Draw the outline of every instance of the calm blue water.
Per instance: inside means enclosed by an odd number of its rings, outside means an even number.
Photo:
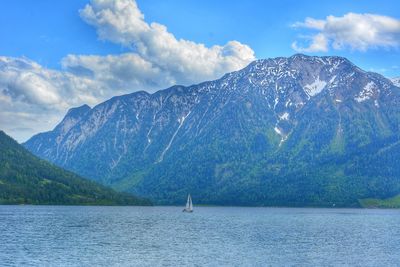
[[[348,265],[363,266],[400,266],[400,210],[311,209],[267,208],[197,207],[193,214],[181,213],[181,207],[85,207],[39,206],[0,206],[0,266],[181,266],[186,265],[193,266],[316,266]]]

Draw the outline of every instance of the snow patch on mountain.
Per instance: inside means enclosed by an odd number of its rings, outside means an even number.
[[[175,132],[174,133],[167,146],[161,154],[160,158],[158,159],[156,163],[159,163],[163,161],[165,153],[168,151],[172,144],[177,134],[181,128],[184,123],[185,119],[190,115],[191,111],[190,111],[185,115],[178,119],[179,125]]]
[[[375,83],[371,81],[366,84],[363,89],[354,99],[358,102],[360,103],[365,101],[369,99],[373,96],[374,92],[374,88],[376,87]]]
[[[276,126],[275,125],[274,130],[281,138],[279,145],[279,147],[286,141],[288,136],[284,134],[282,130]]]
[[[282,120],[289,120],[289,113],[287,112],[285,112],[281,115],[279,115],[279,119]]]
[[[274,127],[275,132],[279,135],[282,136],[283,134],[279,128],[278,127]]]
[[[305,85],[304,88],[305,92],[311,97],[312,97],[320,93],[325,87],[327,83],[324,81],[320,80],[319,76],[318,76],[313,83]]]

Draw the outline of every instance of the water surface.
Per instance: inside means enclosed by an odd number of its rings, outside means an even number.
[[[0,266],[185,266],[291,266],[295,265],[306,266],[333,266],[337,265],[370,266],[400,266],[400,210],[334,209],[270,208],[213,207],[195,207],[195,213],[181,213],[182,207],[104,207],[50,206],[0,206]]]

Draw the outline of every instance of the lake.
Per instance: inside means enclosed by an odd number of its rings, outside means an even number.
[[[70,206],[0,206],[0,266],[180,266],[286,266],[290,265],[311,266],[353,265],[360,266],[400,266],[400,210],[333,209],[292,208],[199,207],[195,207],[195,213],[181,213],[182,207],[92,207]]]

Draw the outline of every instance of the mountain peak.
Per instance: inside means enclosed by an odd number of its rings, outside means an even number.
[[[312,56],[301,54],[295,54],[289,57],[280,57],[264,59],[259,59],[249,64],[247,68],[253,70],[255,66],[262,69],[276,67],[281,69],[286,68],[295,69],[300,71],[304,70],[304,66],[312,65],[314,69],[317,65],[317,67],[329,66],[332,68],[355,68],[361,71],[360,69],[345,57],[333,56]]]
[[[56,126],[55,130],[58,130],[61,134],[65,134],[81,120],[91,111],[91,109],[88,105],[84,104],[84,105],[78,107],[72,108],[70,108],[65,116],[59,125]]]
[[[275,102],[288,101],[284,95],[293,97],[293,101],[303,106],[310,98],[320,94],[328,89],[331,94],[335,94],[339,92],[345,96],[353,97],[357,95],[358,89],[367,84],[368,77],[366,72],[362,70],[345,58],[336,56],[310,56],[302,54],[296,54],[290,57],[281,57],[256,60],[244,69],[230,75],[224,76],[234,80],[247,80],[253,86],[260,88],[266,88],[269,92],[273,91]],[[360,83],[360,87],[355,87],[351,86],[356,80]],[[348,90],[350,86],[353,90]]]
[[[85,113],[86,113],[91,110],[90,106],[89,106],[86,104],[83,105],[78,107],[76,107],[70,108],[67,113],[66,116],[70,116],[74,117],[76,116],[80,116]]]

